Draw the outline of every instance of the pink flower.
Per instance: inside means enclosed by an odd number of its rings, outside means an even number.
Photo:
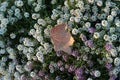
[[[112,49],[112,44],[108,42],[107,42],[105,46],[105,49],[108,51]]]
[[[78,50],[73,50],[72,53],[73,56],[76,57],[77,57],[79,53]]]
[[[22,75],[21,76],[20,80],[27,80],[25,75],[24,74]]]
[[[44,76],[45,74],[43,70],[40,70],[38,73],[39,76]]]
[[[94,46],[93,41],[91,40],[87,40],[85,43],[85,45],[91,48]]]
[[[74,65],[70,65],[68,69],[68,72],[72,72],[75,71],[75,66]]]
[[[80,34],[80,37],[83,42],[86,41],[87,41],[87,39],[85,35],[84,34]]]
[[[95,28],[91,27],[88,29],[89,33],[94,33],[95,32]]]

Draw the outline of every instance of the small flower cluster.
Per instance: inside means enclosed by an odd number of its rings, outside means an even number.
[[[120,13],[120,1],[118,0],[62,0],[0,0],[0,80],[114,80],[119,78],[120,70]],[[74,45],[70,47],[72,47],[72,53],[68,54],[62,51],[54,51],[53,46],[55,46],[51,43],[50,34],[51,28],[59,24],[63,24],[63,23],[68,25],[70,32],[75,40]]]

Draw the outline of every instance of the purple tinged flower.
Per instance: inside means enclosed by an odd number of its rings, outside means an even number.
[[[88,56],[87,55],[83,55],[82,57],[84,61],[87,61],[88,60]]]
[[[93,62],[90,60],[88,60],[87,63],[89,67],[92,67],[93,66]]]
[[[112,49],[112,44],[108,42],[107,42],[105,46],[105,49],[108,51]]]
[[[61,80],[60,76],[56,76],[55,80]]]
[[[73,56],[76,57],[77,57],[79,53],[78,50],[73,50],[72,53]]]
[[[88,29],[89,33],[94,33],[95,32],[95,28],[91,27],[89,28]]]
[[[51,63],[49,66],[49,69],[53,68],[53,65]]]
[[[66,62],[67,62],[68,56],[66,55],[62,55],[63,60]]]
[[[81,77],[83,74],[83,69],[81,68],[77,68],[75,71],[76,78],[77,77]]]
[[[38,73],[39,76],[41,77],[45,75],[44,71],[42,70],[41,69]]]
[[[32,77],[32,79],[30,80],[35,80],[37,79]]]
[[[27,80],[25,75],[24,74],[22,75],[21,76],[20,80]]]
[[[27,61],[27,65],[30,70],[33,68],[33,64],[30,60],[28,63]]]
[[[50,80],[50,79],[48,75],[45,75],[45,80]]]
[[[61,52],[62,51],[57,51],[56,54],[59,58],[62,54],[61,53]]]
[[[93,41],[91,40],[87,40],[85,43],[85,45],[91,48],[94,46]]]
[[[75,67],[74,65],[70,65],[68,69],[68,72],[74,72],[76,68]]]
[[[63,62],[62,61],[58,61],[57,63],[58,67],[62,66],[63,64]]]
[[[67,64],[65,64],[65,69],[68,69],[69,67],[69,65]]]
[[[80,76],[82,77],[77,77],[77,80],[86,80],[84,76]]]
[[[62,65],[60,68],[60,71],[64,71],[64,67]]]
[[[84,34],[80,34],[80,37],[83,42],[87,41],[87,39],[85,35]]]
[[[111,70],[112,68],[112,64],[110,63],[106,63],[105,66],[108,70]]]
[[[110,76],[109,80],[115,80],[117,77],[114,75],[110,75]]]

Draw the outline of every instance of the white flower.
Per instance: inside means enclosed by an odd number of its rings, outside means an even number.
[[[6,48],[6,49],[9,54],[15,54],[15,52],[13,48],[9,47]]]
[[[20,73],[18,72],[14,72],[14,77],[18,79],[19,80],[20,78]]]
[[[76,17],[71,16],[70,19],[70,21],[74,22],[75,18]]]
[[[76,5],[75,6],[80,8],[82,11],[84,8],[84,2],[82,1],[78,1]]]
[[[1,60],[4,62],[6,62],[8,58],[5,56],[4,58],[3,56]]]
[[[20,65],[16,65],[16,70],[20,72],[21,73],[23,73],[24,72],[22,66]]]
[[[65,20],[68,20],[70,16],[70,14],[65,13],[63,16]]]
[[[50,48],[50,44],[48,43],[44,43],[43,45],[45,50],[48,50]]]
[[[37,22],[39,25],[45,26],[46,25],[46,21],[43,19],[38,19]]]
[[[110,33],[116,32],[115,31],[115,27],[111,27],[110,29]]]
[[[37,35],[37,39],[39,42],[43,42],[43,37],[44,36],[40,35],[38,37]]]
[[[111,49],[110,52],[113,57],[116,57],[118,54],[116,49]]]
[[[5,47],[4,42],[0,40],[0,48],[4,48]]]
[[[84,15],[83,18],[83,20],[86,20],[84,21],[88,20],[88,16],[86,15]]]
[[[38,3],[34,9],[36,13],[37,12],[41,10],[41,5],[39,4]]]
[[[4,77],[4,79],[2,80],[12,80],[11,77],[10,73],[7,73]]]
[[[114,9],[112,12],[111,10],[111,15],[115,17],[117,14],[117,13]]]
[[[98,0],[97,3],[97,5],[101,7],[103,4],[102,0]]]
[[[25,12],[24,15],[27,19],[30,15],[28,12]]]
[[[22,15],[20,13],[16,12],[14,15],[19,19],[22,19]]]
[[[94,21],[98,20],[97,19],[97,18],[94,14],[92,17],[91,15],[91,20]]]
[[[112,15],[108,15],[107,18],[108,21],[113,21],[114,17]]]
[[[116,26],[119,27],[120,27],[120,20],[116,20],[115,23]]]
[[[94,72],[94,76],[96,77],[100,77],[101,75],[100,71],[96,70]]]
[[[6,28],[0,28],[0,35],[2,35],[8,30]]]
[[[64,5],[66,6],[70,6],[68,4],[68,1],[64,1]]]
[[[97,30],[101,28],[101,24],[100,23],[96,23],[95,26]]]
[[[53,3],[53,5],[57,3],[57,1],[56,0],[52,0],[51,3],[52,5]]]
[[[75,9],[74,11],[74,15],[77,17],[82,17],[84,15],[82,14],[80,9]]]
[[[30,74],[31,77],[36,77],[36,73],[32,71]]]
[[[0,66],[4,66],[2,67],[6,66],[5,62],[3,61],[2,61],[0,62]]]
[[[95,13],[99,12],[98,11],[98,9],[96,5],[95,4],[92,8],[92,12]]]
[[[7,74],[7,73],[4,67],[0,66],[0,73],[3,75]]]
[[[68,25],[70,28],[73,27],[74,23],[75,22],[69,21],[68,20]]]
[[[28,60],[32,60],[32,54],[31,53],[27,53],[26,56]]]
[[[110,36],[105,34],[103,37],[103,38],[105,41],[109,41],[110,40]]]
[[[42,56],[37,58],[39,59],[38,60],[42,63],[44,62],[44,57]]]
[[[106,19],[107,14],[103,13],[101,14],[100,15],[100,19]]]
[[[111,37],[112,41],[118,40],[117,39],[117,35],[113,34],[112,35]]]
[[[120,71],[117,67],[113,69],[112,74],[117,76]]]
[[[15,13],[20,13],[20,9],[18,8],[16,8],[15,11]]]
[[[107,20],[102,20],[101,24],[103,25],[101,26],[106,26],[104,27],[108,26],[108,24]]]
[[[117,56],[114,60],[114,64],[115,66],[119,66],[120,64],[120,58],[118,57]]]
[[[49,37],[50,35],[50,30],[51,29],[48,28],[44,29],[44,33],[46,37]]]
[[[43,53],[40,51],[39,52],[38,51],[36,55],[38,59],[38,60],[43,63],[44,59]]]
[[[23,51],[24,46],[20,44],[17,46],[17,49],[21,51],[22,49]]]
[[[50,73],[54,73],[54,68],[52,66],[50,69]]]
[[[32,15],[32,19],[36,19],[35,20],[39,18],[40,16],[40,14],[34,13]]]
[[[57,24],[61,24],[65,22],[66,21],[62,18],[61,18],[57,20]]]
[[[92,78],[88,78],[87,80],[94,80]]]
[[[23,52],[25,55],[28,51],[28,48],[26,47],[23,48]]]
[[[96,39],[100,37],[100,33],[96,32],[95,32],[93,36],[95,37],[93,38],[97,38]]]
[[[56,20],[58,16],[57,14],[52,14],[51,17],[51,19]]]
[[[29,53],[33,53],[34,52],[34,48],[33,47],[29,47],[28,50]]]
[[[9,63],[8,72],[13,73],[14,73],[15,69],[15,67],[14,63],[11,62]]]
[[[5,24],[5,25],[9,23],[9,20],[6,18],[5,18],[1,20],[1,24]]]
[[[79,17],[74,17],[75,22],[78,23],[79,23],[81,18]]]
[[[71,9],[70,12],[71,15],[75,15],[75,10],[73,9]]]
[[[15,39],[16,38],[16,34],[12,33],[11,32],[10,37],[11,39]]]
[[[24,4],[22,0],[19,0],[15,2],[16,6],[18,7],[22,7]]]
[[[89,3],[93,4],[94,2],[94,0],[88,0]]]
[[[0,54],[5,54],[6,50],[5,52],[5,49],[0,49]]]
[[[90,22],[86,22],[85,24],[85,28],[86,26],[87,28],[91,27],[91,23]]]
[[[74,28],[73,30],[72,28],[72,33],[73,35],[77,35],[79,31],[77,30],[79,29]]]
[[[32,41],[28,38],[24,38],[23,42],[25,46],[34,46],[34,42]]]
[[[35,29],[30,29],[29,34],[30,35],[34,35],[35,33]]]

